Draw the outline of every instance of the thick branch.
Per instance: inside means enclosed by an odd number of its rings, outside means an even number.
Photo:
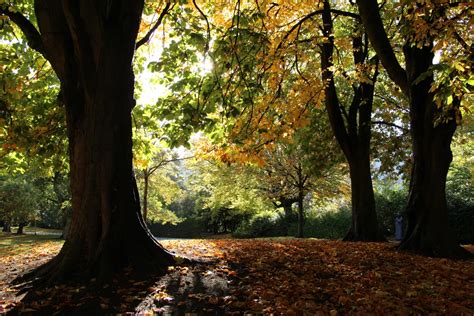
[[[333,23],[329,1],[327,0],[324,3],[324,7],[322,15],[323,25],[323,34],[327,39],[321,46],[321,61],[322,79],[324,84],[325,96],[325,106],[327,110],[331,126],[335,136],[343,151],[346,157],[351,157],[351,148],[349,138],[340,109],[341,108],[336,89],[334,78],[334,74],[332,70],[333,64],[332,59],[334,47]]]
[[[0,8],[0,15],[8,16],[10,20],[18,26],[25,36],[27,40],[27,42],[30,47],[46,57],[45,55],[45,51],[42,39],[40,34],[33,24],[28,20],[25,16],[18,12],[12,12],[7,9]]]
[[[151,29],[148,32],[145,36],[136,43],[136,50],[143,45],[148,42],[153,34],[160,25],[161,25],[164,18],[166,14],[170,11],[171,7],[171,2],[167,1],[165,6],[159,16],[158,19]]]
[[[380,59],[389,76],[401,89],[407,96],[409,86],[406,71],[401,66],[398,61],[385,31],[378,7],[377,0],[357,0],[360,15],[367,34],[373,47]]]

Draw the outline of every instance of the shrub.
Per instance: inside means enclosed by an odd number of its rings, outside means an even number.
[[[450,228],[453,232],[458,242],[465,244],[470,243],[474,243],[474,203],[468,200],[464,199],[457,199],[453,196],[448,195],[448,216]]]
[[[404,218],[406,223],[405,209],[407,201],[407,191],[400,187],[394,189],[392,188],[384,187],[376,191],[375,194],[376,210],[379,224],[382,230],[383,234],[387,237],[393,236],[395,229],[395,219],[398,215],[402,215]]]
[[[198,219],[193,218],[189,218],[175,225],[170,223],[166,224],[156,223],[151,225],[150,229],[154,236],[159,237],[182,238],[194,238],[201,237],[207,234],[205,226],[203,222]]]
[[[307,217],[304,228],[304,233],[305,237],[309,237],[331,239],[336,239],[343,238],[349,229],[351,222],[351,212],[349,206],[343,206],[335,210],[325,210],[318,212],[310,212]]]
[[[280,215],[276,212],[267,211],[258,213],[251,218],[247,221],[243,222],[233,234],[234,237],[241,238],[267,237],[280,236],[285,235],[284,222]]]

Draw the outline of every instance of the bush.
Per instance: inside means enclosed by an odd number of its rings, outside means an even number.
[[[276,212],[266,211],[267,212],[262,212],[255,215],[249,220],[240,225],[237,230],[233,234],[233,236],[239,238],[269,237],[280,236],[285,235],[284,221],[280,215]]]
[[[347,232],[351,222],[351,213],[349,207],[345,206],[333,211],[309,212],[305,221],[304,230],[304,236],[307,237],[333,239],[343,238]],[[288,223],[279,213],[273,212],[263,212],[254,216],[248,221],[243,224],[234,232],[233,236],[239,238],[273,237],[280,236],[296,236],[298,223],[291,223],[288,228]]]
[[[472,189],[474,184],[470,166],[467,161],[464,165],[453,165],[449,173],[446,186],[448,205],[448,216],[450,228],[454,233],[459,243],[474,243],[474,190]]]
[[[331,239],[339,239],[345,236],[351,224],[351,209],[347,206],[343,206],[338,209],[333,211],[313,212],[309,214],[306,220],[304,228],[304,233],[305,237],[309,237]],[[292,227],[291,230],[296,229]],[[290,232],[294,234],[294,231]]]
[[[376,211],[377,213],[378,221],[383,233],[386,237],[390,237],[394,235],[395,229],[395,219],[398,215],[402,215],[404,218],[406,223],[405,209],[407,201],[407,193],[405,189],[401,188],[392,189],[392,188],[385,187],[375,192]]]
[[[171,224],[165,224],[155,223],[150,226],[150,230],[154,236],[161,238],[161,237],[180,238],[195,238],[205,236],[207,233],[204,223],[198,219],[189,218],[175,225]]]
[[[465,199],[457,199],[454,197],[448,195],[448,216],[450,228],[453,232],[458,242],[464,244],[470,243],[474,243],[474,203],[471,203]]]

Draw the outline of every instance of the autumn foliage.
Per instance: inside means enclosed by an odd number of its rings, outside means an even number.
[[[59,311],[94,307],[103,312],[116,313],[139,311],[146,315],[161,314],[172,311],[193,315],[240,314],[309,315],[382,314],[471,314],[474,310],[474,262],[429,258],[397,252],[393,243],[348,243],[324,240],[273,239],[251,240],[163,240],[163,245],[180,255],[194,258],[198,263],[173,265],[164,277],[149,277],[144,280],[116,280],[99,290],[78,285],[63,285],[37,292],[38,300],[28,305],[14,302],[8,283],[16,274],[39,264],[59,251],[60,243],[43,243],[32,251],[20,252],[14,250],[0,260],[3,273],[0,285],[0,301],[3,311],[17,304],[18,310],[53,313]]]

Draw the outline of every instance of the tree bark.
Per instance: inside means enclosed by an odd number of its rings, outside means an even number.
[[[2,230],[2,232],[11,233],[11,227],[10,222],[6,221],[5,220]]]
[[[26,225],[26,223],[20,222],[16,233],[17,235],[21,235],[24,234],[24,228]]]
[[[294,221],[295,217],[293,211],[292,206],[294,202],[297,202],[297,198],[291,197],[292,198],[287,198],[283,196],[278,199],[279,204],[275,203],[274,201],[274,205],[278,208],[282,207],[284,211],[283,218],[283,235],[288,236],[289,231],[289,227]]]
[[[106,281],[126,267],[131,267],[136,273],[164,272],[167,266],[174,262],[174,257],[160,245],[147,229],[140,211],[140,202],[132,165],[132,136],[131,111],[134,105],[134,78],[132,63],[139,23],[143,7],[143,1],[135,0],[112,1],[37,0],[34,5],[46,56],[61,81],[61,100],[65,103],[69,144],[71,192],[72,198],[72,214],[69,236],[57,257],[32,273],[34,277],[41,277],[51,282],[68,280],[76,278],[95,278],[98,282]]]
[[[352,216],[351,226],[343,240],[348,241],[383,241],[384,239],[379,229],[375,208],[375,202],[371,176],[369,155],[358,149],[357,156],[349,160],[349,164],[351,183],[351,194]]]
[[[403,250],[409,250],[420,254],[437,257],[454,257],[463,256],[465,252],[456,241],[448,226],[448,217],[445,185],[449,166],[452,160],[452,154],[450,146],[456,127],[455,114],[453,110],[445,114],[450,120],[435,125],[435,118],[442,113],[443,109],[437,109],[433,99],[433,94],[429,91],[433,82],[433,77],[429,76],[417,84],[412,83],[421,75],[426,73],[432,64],[433,55],[431,46],[426,46],[421,49],[407,45],[404,50],[408,79],[411,83],[409,92],[411,128],[413,159],[408,204],[406,209],[408,224],[407,231],[401,243],[399,248]]]
[[[150,176],[147,170],[143,170],[144,176],[144,183],[143,202],[143,211],[142,211],[144,223],[146,224],[147,223],[148,203],[148,194],[149,180],[149,176]]]
[[[298,224],[297,237],[299,238],[303,238],[304,236],[304,220],[305,222],[304,215],[304,204],[303,206],[304,198],[304,192],[302,188],[300,188],[298,194],[298,202],[297,200],[298,206]]]
[[[384,241],[385,239],[379,228],[377,217],[371,176],[370,161],[371,121],[374,87],[378,72],[377,65],[371,83],[361,83],[353,87],[353,98],[346,119],[341,112],[342,106],[339,101],[333,73],[331,69],[333,65],[332,61],[334,48],[333,25],[329,1],[324,1],[324,7],[322,15],[323,23],[323,33],[329,39],[321,45],[321,60],[322,78],[325,84],[325,106],[328,114],[331,127],[349,165],[351,182],[352,222],[348,232],[345,237],[344,241]],[[367,63],[368,52],[363,46],[362,37],[353,36],[354,64]]]
[[[363,23],[370,40],[391,78],[402,90],[409,99],[410,107],[410,130],[412,138],[413,163],[411,174],[408,204],[406,209],[408,224],[407,231],[399,247],[402,250],[407,250],[420,254],[439,257],[463,257],[469,254],[456,241],[447,224],[447,206],[445,190],[446,177],[452,158],[450,146],[456,127],[456,123],[454,110],[447,111],[442,115],[449,120],[439,122],[436,126],[435,120],[443,109],[437,109],[433,99],[433,94],[429,91],[434,80],[432,75],[427,75],[432,65],[432,43],[419,48],[415,44],[408,41],[408,33],[404,53],[406,69],[401,68],[383,28],[384,28],[376,0],[358,0],[357,3]],[[424,79],[420,81],[420,75],[425,75]]]

